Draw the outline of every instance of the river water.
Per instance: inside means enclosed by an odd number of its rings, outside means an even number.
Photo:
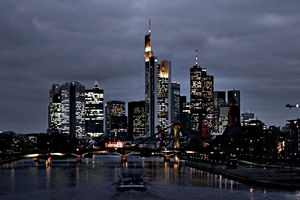
[[[89,199],[93,200],[106,199],[162,199],[166,200],[189,199],[208,200],[223,199],[247,199],[251,200],[260,199],[300,199],[300,191],[284,191],[254,187],[224,178],[224,177],[188,167],[183,165],[177,165],[172,163],[165,163],[162,158],[144,158],[129,156],[127,163],[120,163],[120,156],[108,155],[96,155],[92,158],[84,159],[80,165],[74,160],[54,160],[51,167],[46,168],[44,162],[34,163],[32,159],[26,159],[2,166],[0,170],[0,200],[21,199],[41,199],[45,200],[74,199]],[[116,183],[124,171],[142,172],[147,185],[147,191],[134,191],[116,192]]]

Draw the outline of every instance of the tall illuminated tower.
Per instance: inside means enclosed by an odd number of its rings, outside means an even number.
[[[171,62],[166,60],[163,60],[157,67],[157,122],[156,122],[158,126],[162,129],[166,128],[171,122],[170,102],[171,98],[170,99],[171,89],[170,91],[171,85]]]
[[[104,111],[103,104],[104,96],[103,98],[104,93],[103,89],[100,89],[99,86],[98,82],[96,81],[93,89],[85,90],[85,127],[87,135],[91,137],[98,137],[102,135],[103,135],[104,131],[103,129],[104,125],[103,123],[104,119]]]
[[[145,101],[131,101],[133,102],[128,102],[128,134],[129,138],[136,138],[143,137],[145,134]]]
[[[154,57],[151,47],[151,24],[149,19],[149,28],[148,33],[145,37],[145,137],[153,135],[155,132],[155,123],[156,103],[155,104],[156,96],[156,89],[157,75],[156,77],[157,71],[157,66],[156,68],[157,62],[156,57]]]
[[[220,118],[220,109],[221,111],[220,107],[225,105],[226,99],[226,92],[224,91],[214,91],[214,119],[215,117],[214,122],[214,130],[215,132],[219,132],[220,128],[219,128],[220,126],[220,122],[219,124]]]
[[[61,116],[61,94],[60,87],[58,84],[54,84],[51,89],[50,92],[50,100],[48,108],[48,132],[51,133],[55,133],[55,132],[59,133],[61,130],[62,121]]]
[[[106,128],[106,135],[110,138],[115,139],[113,138],[120,139],[126,139],[127,135],[127,118],[125,115],[125,102],[121,101],[108,101],[110,102],[106,102],[105,108]]]
[[[213,76],[209,76],[206,69],[201,67],[198,64],[198,52],[196,49],[196,61],[194,66],[190,70],[190,90],[191,112],[191,119],[190,126],[191,124],[191,129],[196,131],[202,134],[203,125],[207,126],[211,131],[213,127],[214,117],[214,97],[213,99],[214,83]]]
[[[61,113],[62,111],[61,117],[62,121],[61,125],[62,129],[61,132],[64,134],[69,135],[73,137],[79,138],[83,138],[86,137],[85,124],[85,86],[84,86],[78,82],[72,81],[73,82],[68,82],[65,84],[61,86]]]
[[[180,122],[180,84],[175,82],[172,82],[171,85],[171,100],[170,104],[171,114],[171,123],[176,123]]]

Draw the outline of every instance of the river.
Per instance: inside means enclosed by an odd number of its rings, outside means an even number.
[[[300,191],[287,191],[254,187],[230,180],[218,175],[203,171],[194,169],[186,166],[163,162],[163,159],[159,157],[147,158],[142,158],[129,155],[127,163],[120,163],[120,156],[108,155],[94,155],[94,158],[84,159],[80,164],[71,159],[67,160],[53,160],[52,167],[46,168],[44,162],[34,163],[32,159],[25,159],[9,164],[3,165],[0,170],[0,199],[6,200],[15,199],[41,199],[45,200],[74,199],[89,199],[93,200],[106,199],[162,199],[166,200],[189,199],[207,200],[224,199],[247,199],[251,200],[262,199],[300,199]],[[119,179],[123,171],[131,171],[142,172],[147,185],[147,191],[143,192],[139,191],[134,191],[116,192],[116,183]]]

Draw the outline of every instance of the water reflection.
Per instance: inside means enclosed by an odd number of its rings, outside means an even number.
[[[130,170],[143,172],[146,181],[149,187],[147,195],[157,195],[156,200],[164,197],[159,195],[174,195],[174,199],[179,199],[192,198],[204,192],[213,196],[217,191],[227,196],[231,190],[242,194],[244,198],[252,200],[260,194],[262,198],[274,199],[269,196],[274,195],[274,191],[270,192],[266,189],[256,189],[254,194],[254,188],[235,181],[227,179],[220,175],[213,174],[171,162],[164,162],[162,158],[152,158],[128,157],[128,162],[121,163],[118,156],[95,156],[84,160],[86,161],[79,164],[71,160],[61,160],[52,163],[51,167],[46,168],[45,161],[35,162],[29,159],[12,163],[1,167],[0,174],[1,179],[0,184],[0,200],[2,195],[27,193],[41,191],[57,189],[67,194],[70,191],[83,190],[89,190],[93,193],[100,191],[108,194],[106,195],[116,194],[115,185],[121,175],[122,171],[126,171]],[[183,189],[187,196],[183,197],[176,193]],[[275,191],[275,196],[284,195],[278,191]],[[294,195],[300,196],[300,192],[295,190]],[[136,197],[133,195],[132,200]],[[289,199],[285,197],[281,199]],[[69,190],[67,188],[73,188]]]
[[[253,188],[251,186],[249,189],[250,194],[249,192],[249,199],[251,200],[255,200],[253,192],[254,192]]]
[[[11,191],[14,192],[15,190],[14,191],[15,179],[15,170],[13,167],[10,172],[10,181],[11,185],[10,183],[11,189]]]
[[[169,162],[164,162],[164,182],[168,184],[170,183],[170,173],[169,175],[170,171],[169,166]]]

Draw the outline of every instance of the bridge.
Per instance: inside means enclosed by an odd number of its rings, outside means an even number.
[[[210,146],[210,141],[203,137],[197,132],[187,128],[178,123],[174,123],[169,126],[159,131],[155,134],[149,137],[143,139],[139,142],[132,146],[128,147],[113,149],[106,148],[102,149],[84,149],[78,150],[71,152],[43,152],[37,151],[29,152],[25,152],[10,154],[0,154],[1,162],[0,160],[0,165],[6,163],[25,158],[33,158],[36,163],[40,159],[44,159],[46,166],[50,166],[52,158],[63,158],[61,157],[70,158],[76,158],[78,162],[82,162],[82,159],[91,155],[96,154],[106,154],[110,152],[114,152],[121,156],[121,162],[127,162],[127,157],[135,152],[139,152],[142,156],[155,154],[156,155],[163,156],[165,161],[169,162],[171,157],[174,157],[174,162],[178,164],[180,160],[179,157],[193,154],[198,155],[204,155],[200,152],[190,151],[181,148],[180,135],[180,131],[186,131],[189,136],[197,137],[199,141],[206,145]],[[140,146],[144,144],[148,141],[169,130],[169,128],[173,130],[173,144],[171,147],[169,143],[168,148],[160,149],[140,148]]]

